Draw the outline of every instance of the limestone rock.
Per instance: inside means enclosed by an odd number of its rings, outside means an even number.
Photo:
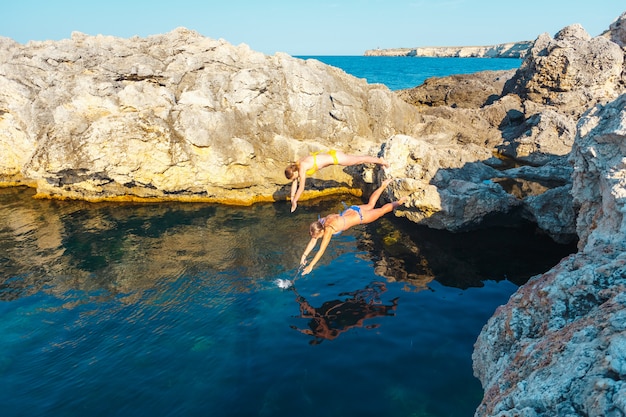
[[[597,103],[605,103],[616,98],[623,87],[621,83],[624,54],[619,45],[601,36],[593,38],[577,23],[563,29],[552,38],[544,33],[537,38],[518,72],[505,87],[505,94],[511,92],[519,95],[523,98],[540,104],[558,107],[561,112],[578,118],[584,111]]]
[[[497,150],[502,154],[531,165],[540,166],[550,162],[557,157],[567,155],[571,151],[576,131],[575,119],[551,108],[547,108],[542,111],[534,114],[526,119],[519,125],[509,131],[510,133]]]
[[[501,96],[505,83],[515,74],[516,70],[504,70],[500,71],[484,71],[472,74],[461,74],[444,77],[433,77],[428,79],[421,85],[415,88],[397,91],[397,93],[402,99],[419,108],[427,107],[444,106],[467,108],[478,108],[492,103]]]
[[[483,73],[430,79],[421,86],[397,92],[400,97],[419,108],[426,117],[419,137],[438,144],[446,140],[451,150],[450,158],[458,158],[456,153],[473,152],[468,145],[485,147],[498,153],[499,159],[489,157],[473,159],[496,168],[498,172],[473,181],[475,189],[485,189],[483,181],[491,181],[505,191],[498,203],[491,201],[493,211],[482,215],[483,220],[499,213],[513,213],[513,209],[523,217],[532,221],[557,241],[565,243],[576,240],[576,215],[571,194],[571,168],[567,161],[577,130],[576,124],[580,116],[597,104],[606,103],[625,91],[625,85],[621,77],[624,72],[624,51],[607,36],[593,38],[578,24],[565,27],[552,38],[546,34],[539,35],[519,69],[513,72]],[[415,212],[405,216],[421,223],[452,230],[471,223],[469,219],[453,221],[444,212],[443,198],[451,199],[463,189],[475,194],[473,187],[463,187],[453,190],[443,184],[435,185],[428,179],[416,178],[423,187],[412,187],[413,201],[426,198],[437,203],[413,208]],[[612,26],[613,38],[619,37],[620,20]],[[439,164],[442,172],[449,169],[450,160]],[[408,169],[403,175],[413,179]],[[422,212],[434,218],[428,221]],[[518,200],[515,204],[510,196]],[[484,198],[494,198],[493,194]]]
[[[544,33],[538,37],[519,70],[505,85],[502,95],[513,94],[520,97],[523,103],[523,118],[516,124],[512,124],[502,131],[504,140],[498,151],[504,155],[528,164],[539,165],[549,162],[552,158],[565,155],[570,151],[575,133],[575,126],[578,119],[583,113],[598,103],[602,104],[611,101],[624,91],[622,76],[624,69],[624,53],[620,46],[603,36],[592,38],[578,23],[560,30],[553,38]]]
[[[181,28],[164,35],[126,39],[73,33],[72,38],[56,42],[31,42],[24,46],[5,38],[0,39],[0,178],[5,183],[36,183],[39,195],[95,201],[109,199],[166,199],[217,201],[240,204],[284,199],[289,193],[283,173],[285,165],[313,151],[337,148],[347,152],[377,154],[384,139],[396,133],[415,134],[414,125],[422,119],[417,110],[398,98],[383,85],[372,85],[318,61],[297,59],[284,54],[269,56],[250,50],[246,45],[235,46]],[[317,176],[329,192],[359,190],[362,177],[335,167]],[[315,195],[316,179],[303,197]]]
[[[453,144],[449,141],[438,142],[437,137],[425,137],[418,139],[398,134],[387,141],[383,155],[393,168],[384,173],[398,179],[388,187],[394,196],[410,195],[409,202],[396,210],[396,214],[415,222],[435,228],[455,231],[468,230],[476,227],[483,222],[485,217],[497,213],[506,214],[514,207],[519,205],[519,201],[490,179],[499,175],[497,171],[480,161],[488,158],[491,155],[480,146],[465,144]]]
[[[485,390],[485,396],[475,416],[483,416],[626,415],[626,367],[626,297],[624,293],[626,286],[626,170],[626,94],[615,101],[595,108],[581,120],[570,158],[573,168],[573,197],[578,217],[579,253],[566,258],[545,275],[535,277],[514,294],[506,305],[499,308],[483,329],[476,343],[473,357],[475,374],[481,381]]]

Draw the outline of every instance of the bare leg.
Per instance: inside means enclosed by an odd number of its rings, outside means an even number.
[[[394,203],[387,203],[381,207],[374,209],[369,210],[362,212],[363,216],[362,224],[370,223],[378,219],[388,213],[392,211],[394,207]]]
[[[407,196],[403,196],[400,200],[388,203],[379,208],[367,210],[362,212],[363,216],[363,221],[361,222],[365,224],[370,223],[378,219],[388,213],[393,211],[396,208],[401,205],[407,200]]]
[[[388,185],[392,180],[391,178],[382,182],[381,186],[374,191],[370,197],[368,203],[359,207],[361,207],[367,210],[372,210],[375,206],[382,193]]]
[[[352,155],[346,154],[342,152],[337,151],[336,155],[338,160],[339,164],[343,166],[350,166],[368,163],[372,163],[388,167],[389,165],[384,159],[367,155]]]

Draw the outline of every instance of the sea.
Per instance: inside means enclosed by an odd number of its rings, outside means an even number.
[[[548,270],[576,248],[557,244],[530,224],[456,233],[426,228],[389,215],[372,224],[357,226],[334,237],[322,259],[310,275],[301,276],[297,263],[308,241],[308,225],[320,215],[341,210],[342,202],[357,203],[361,200],[347,196],[302,202],[293,214],[287,202],[266,203],[245,207],[198,203],[95,203],[33,199],[34,191],[27,188],[0,188],[0,402],[3,416],[90,417],[228,416],[325,417],[377,416],[396,417],[472,417],[484,393],[472,369],[471,357],[477,336],[495,310],[529,279]],[[373,83],[384,83],[394,90],[417,86],[427,77],[518,67],[521,61],[512,59],[356,57],[314,57]]]
[[[456,74],[468,74],[483,71],[505,70],[516,69],[520,67],[522,60],[515,58],[491,58],[417,57],[357,56],[297,56],[303,59],[316,59],[326,64],[340,68],[349,74],[365,79],[370,83],[379,83],[385,85],[394,91],[411,88],[421,85],[427,78],[440,77]]]

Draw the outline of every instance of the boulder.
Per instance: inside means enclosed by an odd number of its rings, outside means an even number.
[[[435,228],[456,231],[470,230],[481,225],[487,216],[507,213],[520,204],[518,200],[490,179],[500,175],[497,170],[481,162],[490,157],[490,153],[482,147],[470,144],[454,144],[447,140],[438,141],[436,137],[423,137],[418,139],[408,136],[396,135],[386,142],[383,156],[392,166],[384,173],[398,179],[389,186],[389,192],[396,196],[407,195],[411,196],[405,206],[396,209],[396,215],[406,218],[414,222]]]

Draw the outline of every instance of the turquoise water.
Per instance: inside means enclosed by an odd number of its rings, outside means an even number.
[[[31,199],[32,190],[0,189],[0,402],[3,416],[370,416],[471,416],[483,395],[479,381],[472,376],[471,355],[476,336],[493,312],[528,278],[547,269],[574,248],[553,244],[530,227],[455,234],[421,228],[388,216],[371,225],[358,226],[334,238],[317,268],[309,275],[297,278],[290,289],[279,289],[275,280],[296,278],[298,260],[306,243],[308,224],[320,214],[341,209],[341,200],[303,202],[292,215],[287,203],[234,207],[205,204],[95,204]]]
[[[392,90],[397,90],[416,87],[424,82],[427,78],[444,76],[454,74],[466,74],[489,70],[506,70],[519,68],[522,63],[522,59],[506,58],[495,59],[491,58],[441,58],[419,57],[377,57],[355,56],[299,56],[304,59],[313,58],[325,63],[342,69],[346,72],[360,78],[364,78],[370,83],[381,83],[386,85]]]

